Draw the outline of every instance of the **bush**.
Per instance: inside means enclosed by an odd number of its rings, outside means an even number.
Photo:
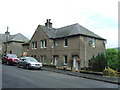
[[[104,69],[106,65],[107,64],[105,55],[102,53],[100,54],[99,54],[95,57],[93,56],[91,60],[92,60],[92,69],[93,71],[97,71],[102,72]]]
[[[109,68],[105,68],[103,72],[103,75],[108,76],[116,76],[114,77],[118,76],[117,71],[114,70],[108,67]]]

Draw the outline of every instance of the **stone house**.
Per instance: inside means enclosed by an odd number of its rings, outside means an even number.
[[[6,30],[5,34],[0,34],[0,53],[1,55],[6,53],[15,54],[19,57],[22,56],[22,44],[28,42],[29,40],[29,39],[25,37],[25,36],[20,33],[13,35],[9,35],[11,34],[7,31]]]
[[[43,25],[38,25],[38,26],[33,35],[30,41],[29,42],[29,56],[35,57],[38,61],[42,62],[43,64],[54,65],[58,67],[63,67],[65,66],[69,68],[74,68],[72,69],[78,71],[79,69],[84,67],[88,67],[88,61],[92,58],[93,54],[95,56],[99,54],[97,53],[105,53],[105,43],[106,39],[103,38],[90,31],[77,23],[72,25],[69,25],[64,27],[58,28],[53,28],[52,26],[52,22],[51,24],[50,19],[47,19],[47,23],[46,21],[45,26]]]

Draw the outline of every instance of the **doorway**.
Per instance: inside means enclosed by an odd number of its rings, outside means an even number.
[[[76,71],[80,70],[79,69],[79,62],[77,61],[78,57],[77,55],[75,56],[73,56],[73,67],[75,70]]]
[[[56,66],[58,61],[58,57],[59,56],[55,55],[54,54],[52,64]]]

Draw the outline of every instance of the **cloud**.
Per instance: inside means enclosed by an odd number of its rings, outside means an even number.
[[[45,24],[47,18],[51,18],[52,19],[53,27],[58,28],[72,24],[77,23],[96,33],[104,38],[108,39],[109,45],[113,44],[113,42],[111,42],[111,36],[106,34],[110,32],[110,34],[115,33],[116,36],[117,27],[118,13],[118,0],[3,0],[1,1],[0,2],[0,9],[1,13],[0,22],[0,33],[4,33],[6,31],[6,27],[9,26],[9,31],[10,29],[11,34],[21,33],[30,38],[33,34],[38,24],[40,24],[44,25],[44,22]],[[115,41],[117,40],[116,37],[113,37],[114,45],[115,46],[117,42]],[[101,33],[104,31],[106,33]]]

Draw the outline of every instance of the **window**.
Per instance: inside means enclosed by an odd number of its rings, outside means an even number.
[[[58,44],[57,40],[54,40],[54,46],[58,45]]]
[[[47,48],[47,40],[41,40],[41,48]]]
[[[40,56],[40,62],[44,63],[45,65],[46,63],[46,56],[44,55],[42,56]]]
[[[40,56],[40,62],[45,62],[43,60],[43,56]]]
[[[64,65],[67,65],[67,55],[65,55],[64,58]]]
[[[44,48],[48,47],[47,46],[47,42],[48,41],[44,40]]]
[[[34,44],[34,48],[37,49],[37,42],[35,40]]]
[[[32,49],[37,49],[37,42],[35,41],[36,42],[32,42]]]
[[[32,42],[32,49],[34,49],[34,42]]]
[[[64,47],[67,47],[68,45],[68,39],[64,39]]]
[[[95,48],[95,39],[93,37],[92,42],[93,40],[92,47]]]
[[[45,47],[44,46],[44,42],[45,41],[41,40],[41,48]]]

